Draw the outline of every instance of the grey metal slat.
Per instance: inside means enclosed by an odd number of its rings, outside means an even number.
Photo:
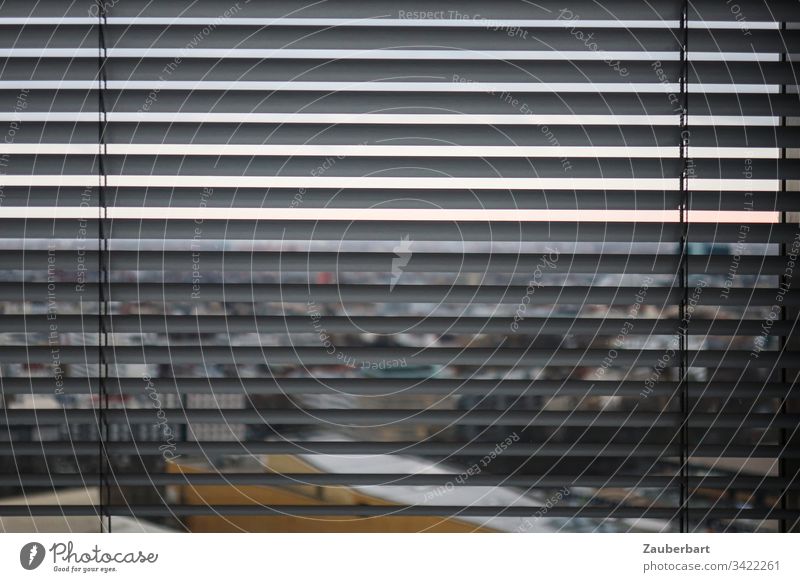
[[[195,303],[199,300],[254,303],[271,302],[290,304],[299,303],[308,309],[309,302],[338,304],[367,303],[451,303],[456,304],[481,303],[518,305],[528,296],[530,305],[583,305],[628,306],[642,287],[614,287],[544,286],[529,295],[527,288],[522,286],[414,285],[398,285],[392,289],[389,285],[331,285],[238,283],[220,284],[204,283],[199,286],[188,283],[120,283],[111,285],[109,301],[141,302],[148,301],[162,303],[166,301]],[[59,282],[48,289],[48,283],[0,283],[0,300],[47,303],[50,291],[56,293],[59,301],[95,301],[98,291],[96,283]],[[760,288],[731,288],[727,294],[722,292],[726,289],[706,287],[698,296],[698,305],[774,306],[778,289]],[[681,288],[651,287],[642,303],[666,308],[679,302],[684,293]],[[784,295],[783,304],[790,306],[800,305],[800,294],[795,290],[789,290]]]
[[[374,26],[367,22],[291,26],[266,22],[259,24],[230,23],[216,29],[211,36],[203,32],[204,25],[178,18],[161,25],[141,21],[135,25],[116,23],[113,18],[105,27],[106,46],[110,48],[141,49],[165,48],[180,49],[195,43],[198,36],[203,39],[202,48],[237,49],[294,49],[319,50],[344,48],[361,50],[434,48],[464,51],[587,51],[585,38],[592,38],[607,51],[678,51],[680,47],[677,30],[668,28],[599,28],[581,25],[584,41],[563,29],[510,24],[506,35],[489,27],[468,27],[443,24],[435,26]],[[752,30],[743,38],[742,31],[727,29],[690,29],[689,44],[693,51],[778,52],[796,51],[800,45],[800,35],[794,30]],[[96,48],[95,27],[91,24],[63,23],[58,25],[28,24],[23,26],[3,24],[0,20],[0,48]]]
[[[513,317],[367,316],[328,316],[321,325],[327,333],[422,334],[489,334],[512,335],[537,334],[547,335],[562,334],[585,334],[589,336],[619,336],[624,328],[625,336],[673,335],[677,333],[680,323],[677,319],[636,319],[613,317],[596,318],[552,317],[532,317],[515,321]],[[319,334],[314,322],[309,316],[206,315],[198,316],[141,314],[137,315],[111,315],[104,318],[107,331],[111,333],[143,333],[200,335],[215,333],[260,333]],[[787,320],[771,322],[766,330],[763,319],[733,320],[692,319],[688,324],[690,334],[705,336],[709,335],[732,336],[786,335],[793,331],[798,322]],[[46,315],[31,314],[27,315],[0,315],[0,333],[16,332],[35,333],[50,332],[52,321]],[[79,315],[57,314],[58,333],[86,331],[96,319],[96,314]]]
[[[104,506],[102,510],[104,515],[115,515],[137,517],[193,516],[197,515],[230,516],[258,515],[263,516],[350,516],[373,517],[406,516],[410,515],[421,516],[478,517],[482,516],[533,517],[545,509],[538,507],[429,506],[419,505],[412,506],[374,505],[234,505],[138,505]],[[578,517],[582,516],[603,517],[670,518],[676,513],[677,509],[576,507],[562,507],[550,509],[547,514],[552,517]],[[0,505],[0,516],[71,516],[100,515],[101,507],[88,505]],[[712,510],[716,514],[723,515],[722,509]],[[753,510],[738,510],[742,513],[753,513]]]
[[[159,394],[232,394],[297,396],[307,394],[339,394],[378,397],[398,394],[409,395],[419,394],[489,396],[578,396],[607,395],[641,398],[642,381],[523,380],[489,379],[482,380],[467,378],[447,379],[416,377],[404,379],[382,378],[348,378],[317,376],[313,378],[276,377],[257,378],[153,377],[146,381],[137,377],[112,377],[106,380],[108,393],[123,395],[141,394],[144,386],[151,384]],[[776,382],[712,381],[708,382],[691,382],[688,387],[691,398],[789,398],[796,390],[795,386]],[[52,394],[57,386],[55,378],[1,377],[2,391],[6,395],[23,394]],[[61,379],[63,392],[71,394],[88,394],[97,392],[99,388],[96,378],[65,377]],[[671,396],[682,387],[675,381],[660,381],[657,388],[662,395]]]
[[[109,89],[104,92],[110,119],[114,120],[118,114],[134,114],[140,110],[145,114],[164,113],[177,120],[177,114],[201,114],[205,122],[210,123],[214,114],[286,114],[309,115],[390,113],[398,116],[486,114],[506,115],[508,123],[517,123],[535,107],[535,113],[541,115],[653,115],[675,116],[674,107],[663,94],[627,92],[601,93],[577,92],[573,93],[513,91],[503,98],[483,92],[457,92],[427,91],[403,93],[382,92],[283,90],[267,93],[230,86],[227,90],[188,91],[162,88],[155,100],[150,96],[151,89]],[[692,92],[689,96],[689,105],[693,115],[780,116],[800,114],[800,101],[792,94],[749,94],[744,87],[742,92],[733,94]],[[65,86],[58,89],[30,88],[26,115],[62,113],[72,115],[79,111],[96,115],[97,93],[94,89],[72,89]],[[20,89],[0,88],[0,104],[4,110],[13,111]]]
[[[295,0],[279,0],[267,3],[249,3],[230,14],[230,18],[254,18],[273,19],[291,16],[298,19],[330,18],[343,19],[408,19],[409,23],[416,19],[413,13],[444,13],[437,18],[446,18],[448,11],[454,8],[452,3],[440,0],[433,2],[409,1],[401,7],[386,0],[364,4],[353,0],[343,0],[322,4],[309,4]],[[218,18],[222,12],[219,3],[212,0],[176,0],[164,6],[141,1],[131,2],[127,5],[115,4],[109,12],[116,17],[157,18]],[[487,18],[523,18],[551,20],[557,17],[557,9],[561,7],[551,0],[543,0],[541,4],[531,5],[510,0],[500,0],[487,6],[485,2],[467,0],[459,6],[462,13],[471,17],[479,11]],[[611,0],[606,3],[607,10],[602,10],[590,3],[580,2],[581,8],[587,10],[585,18],[593,17],[610,18],[608,11],[616,10],[649,19],[659,19],[676,16],[675,6],[658,8],[643,7],[630,0]],[[30,6],[19,0],[9,1],[8,16],[22,17],[40,14],[79,17],[87,16],[92,3],[87,0],[82,0],[75,8],[58,6],[51,0]]]
[[[228,123],[148,122],[145,118],[136,122],[109,122],[106,128],[105,139],[108,144],[233,145],[326,145],[411,146],[523,146],[548,147],[559,146],[676,147],[680,139],[680,129],[676,126],[549,124],[532,131],[530,125],[384,124],[360,123],[323,124],[315,123]],[[791,147],[800,145],[800,135],[790,127],[696,125],[692,128],[691,145],[695,147]],[[29,122],[21,124],[13,143],[91,144],[96,142],[96,123],[87,120],[82,122],[70,121]],[[229,155],[221,148],[218,155]]]
[[[204,24],[187,19],[176,18],[169,23],[155,24],[145,21],[132,25],[118,23],[112,18],[105,27],[106,45],[109,49],[139,49],[146,58],[147,49],[180,49],[197,44],[198,37],[203,39],[200,49],[295,49],[310,50],[351,49],[364,51],[381,49],[410,50],[430,48],[458,51],[545,51],[562,50],[587,51],[586,44],[563,29],[517,26],[511,35],[487,27],[472,27],[440,25],[420,27],[404,26],[400,23],[390,26],[378,26],[370,22],[302,24],[290,25],[265,21],[261,23],[228,23],[215,29],[213,34],[204,33]],[[23,26],[4,24],[0,21],[0,48],[75,48],[96,49],[95,26],[91,24],[62,23],[58,25],[28,24]],[[584,32],[599,38],[607,50],[650,51],[676,51],[679,47],[674,31],[669,29],[639,29],[631,30],[587,27]],[[697,46],[707,46],[713,51],[726,46],[737,48],[732,35],[719,34],[713,39],[702,31],[692,31]],[[750,43],[763,50],[776,48],[776,35],[755,31]],[[789,31],[784,34],[786,44],[794,47],[795,36]],[[185,51],[188,58],[192,51]]]
[[[403,94],[348,91],[275,91],[265,95],[263,91],[239,90],[234,86],[227,91],[196,91],[161,89],[157,101],[148,100],[149,91],[140,90],[108,91],[111,112],[136,112],[145,105],[149,112],[184,112],[257,114],[262,113],[329,114],[337,113],[366,114],[381,112],[398,115],[463,114],[492,114],[513,116],[509,121],[529,113],[535,105],[535,114],[548,115],[675,115],[674,107],[663,94],[626,92],[610,93],[573,93],[512,91],[500,97],[482,92],[446,92],[424,91]],[[770,116],[795,115],[800,111],[800,104],[793,95],[771,94],[748,94],[744,87],[742,92],[734,94],[692,92],[689,97],[689,106],[694,115]],[[76,101],[87,97],[79,91],[65,93]],[[64,107],[58,106],[50,110],[61,111]]]
[[[449,241],[564,242],[678,242],[683,229],[679,222],[575,222],[453,221],[369,220],[348,221],[338,220],[291,220],[203,219],[201,234],[204,240],[222,239],[237,240],[336,240],[400,241],[407,238],[413,241]],[[742,226],[748,229],[747,241],[751,243],[768,243],[791,242],[798,234],[797,228],[792,224],[723,223],[691,222],[688,228],[688,242],[733,243],[739,242]],[[0,218],[0,238],[8,239],[61,237],[72,238],[84,227],[86,238],[97,238],[97,220],[61,219],[29,218],[25,220]],[[118,218],[107,220],[105,232],[109,238],[154,239],[177,239],[192,240],[197,226],[192,219],[138,219]]]
[[[518,487],[528,489],[541,489],[561,487],[624,487],[655,488],[678,487],[678,477],[667,475],[545,475],[474,475],[465,480],[460,474],[344,473],[195,473],[128,473],[112,472],[110,479],[116,486],[153,487],[188,484],[193,486],[224,485],[294,486],[299,485],[333,486],[443,486]],[[730,490],[795,490],[800,488],[800,482],[783,478],[735,476],[727,477],[699,477],[691,476],[690,483],[691,488],[714,488]],[[0,485],[32,487],[79,487],[95,480],[100,476],[85,472],[72,474],[25,474],[0,476]]]
[[[410,454],[422,456],[482,456],[494,450],[497,442],[485,443],[472,442],[468,443],[397,441],[392,442],[324,441],[294,440],[290,441],[227,441],[177,442],[180,454],[195,455],[227,454],[232,455],[291,454],[330,455],[375,455]],[[563,444],[518,442],[504,451],[503,456],[535,458],[596,457],[600,455],[609,458],[651,458],[676,457],[679,453],[677,443],[646,444],[572,443]],[[56,455],[97,456],[98,446],[97,441],[73,441],[69,442],[28,440],[14,442],[0,441],[0,456],[17,455],[44,457]],[[714,445],[700,444],[692,448],[693,454],[704,457],[734,458],[738,457],[759,458],[800,458],[800,451],[771,445]],[[163,452],[163,441],[141,441],[111,442],[105,445],[109,455],[161,456]]]
[[[159,155],[107,155],[105,159],[108,176],[158,176],[181,177],[198,176],[253,177],[283,177],[296,179],[299,186],[311,186],[316,176],[323,174],[327,178],[357,177],[390,178],[529,178],[663,179],[676,179],[680,174],[681,159],[677,158],[560,158],[556,157],[526,158],[493,157],[484,159],[455,157],[344,156],[332,165],[329,156],[223,156],[194,154],[183,156]],[[692,160],[693,177],[700,179],[741,179],[745,171],[753,179],[800,179],[800,162],[794,159],[696,158]],[[8,174],[29,175],[45,174],[59,176],[92,175],[97,173],[97,159],[94,155],[20,154],[9,159]]]
[[[494,410],[474,409],[470,410],[312,409],[162,409],[171,424],[202,423],[254,423],[264,425],[312,425],[346,427],[374,427],[386,424],[420,424],[435,425],[544,427],[639,428],[678,428],[684,420],[682,414],[671,412],[600,412],[588,411]],[[781,413],[726,414],[710,413],[691,413],[689,420],[692,429],[734,430],[768,428],[794,428],[800,420],[800,415]],[[79,409],[62,410],[8,409],[0,420],[0,424],[11,426],[31,425],[40,426],[97,422],[98,411]],[[121,409],[111,408],[102,413],[108,423],[141,424],[153,424],[154,411],[146,409]]]
[[[373,19],[402,19],[410,24],[421,18],[474,20],[475,16],[491,19],[512,19],[551,20],[566,17],[561,11],[563,4],[553,0],[541,0],[535,4],[523,3],[512,0],[499,0],[489,3],[479,0],[467,0],[459,4],[460,16],[451,16],[452,3],[442,0],[431,1],[413,0],[398,5],[390,0],[381,0],[364,4],[356,0],[343,0],[322,4],[310,4],[296,0],[279,0],[271,3],[250,3],[230,16],[234,23],[236,18],[255,18],[272,19],[290,16],[300,19],[312,18]],[[659,21],[668,20],[677,21],[680,16],[680,4],[669,2],[644,4],[635,0],[606,0],[601,4],[584,0],[573,3],[573,10],[584,19],[615,20],[626,19]],[[177,0],[166,5],[139,0],[113,5],[111,15],[118,17],[159,18],[206,18],[210,20],[220,17],[220,5],[213,0]],[[6,11],[7,17],[28,17],[42,15],[53,17],[86,17],[93,5],[91,0],[82,0],[65,6],[55,0],[44,0],[31,5],[23,0],[8,0]],[[796,15],[796,4],[790,0],[740,0],[739,5],[750,21],[792,20]],[[724,3],[713,0],[694,0],[690,6],[689,20],[718,20],[735,22],[738,16]],[[423,17],[414,15],[423,11]]]
[[[661,82],[678,83],[681,66],[679,60],[663,60],[659,75],[655,74],[651,62],[620,60],[618,70],[599,60],[552,60],[544,61],[500,60],[437,60],[355,59],[333,60],[324,57],[316,59],[260,59],[228,58],[222,59],[186,58],[165,78],[163,72],[174,61],[164,57],[148,59],[109,56],[106,66],[109,81],[121,81],[117,89],[130,82],[143,81],[165,84],[188,81],[197,83],[197,90],[202,90],[203,83],[218,82],[296,83],[301,82],[336,83],[387,82],[391,80],[409,83],[454,83],[454,76],[480,83],[647,83],[656,85]],[[693,59],[690,63],[689,83],[760,84],[794,84],[797,78],[797,68],[793,62],[773,62],[728,61],[724,67],[718,62]],[[0,81],[46,81],[48,88],[57,88],[59,83],[66,81],[91,81],[82,85],[90,89],[96,63],[90,57],[10,58],[1,58]],[[623,69],[628,75],[619,74]]]
[[[130,251],[115,250],[105,256],[108,270],[184,272],[194,270],[196,262],[202,262],[203,273],[216,271],[234,273],[248,272],[254,277],[266,271],[295,272],[390,272],[397,253],[354,251],[350,252],[250,251],[211,251],[207,250],[165,251],[152,250]],[[455,250],[451,252],[414,252],[404,267],[404,272],[435,273],[505,273],[529,276],[547,258],[547,273],[611,274],[616,273],[676,274],[681,260],[678,255],[610,254],[576,254],[545,250],[541,253],[480,253]],[[733,268],[738,275],[780,275],[785,271],[786,261],[781,256],[757,255],[733,255],[689,256],[689,270],[695,274],[728,274]],[[0,255],[0,269],[37,271],[47,264],[49,251],[23,250]],[[67,272],[98,263],[96,251],[78,250],[59,250],[55,254],[59,270]]]
[[[444,190],[440,189],[332,189],[306,187],[302,194],[295,188],[271,188],[266,192],[253,188],[214,188],[213,196],[207,197],[206,208],[341,208],[492,209],[673,210],[678,209],[682,197],[678,190],[553,190],[515,189],[501,190],[481,188]],[[751,192],[732,190],[728,191],[688,191],[689,209],[739,211],[747,205],[754,211],[800,211],[800,198],[788,192]],[[200,191],[197,187],[157,188],[118,187],[106,191],[108,207],[196,207]],[[6,205],[11,206],[78,206],[87,199],[96,200],[93,189],[69,187],[54,188],[9,186],[4,189]]]
[[[328,516],[332,517],[349,516],[370,517],[383,516],[490,517],[523,518],[546,514],[551,518],[573,518],[582,517],[599,519],[614,518],[645,519],[674,519],[679,511],[677,507],[593,506],[556,506],[549,508],[534,506],[460,506],[448,505],[438,506],[416,505],[410,506],[390,505],[187,505],[170,504],[166,505],[121,505],[103,506],[103,515],[139,517],[205,516]],[[690,509],[690,515],[704,519],[795,519],[800,516],[800,512],[769,507],[751,509],[717,507]],[[68,516],[99,515],[101,507],[92,505],[1,505],[0,512],[1,516]]]
[[[460,474],[336,473],[332,474],[316,473],[185,473],[181,474],[161,473],[122,473],[114,472],[109,478],[117,486],[155,486],[189,484],[194,486],[213,485],[247,485],[278,486],[306,485],[327,486],[442,486],[455,483]],[[593,486],[621,486],[630,485],[660,487],[669,486],[675,479],[668,476],[630,476],[594,477],[501,475],[476,475],[465,480],[464,485],[472,486],[544,488],[570,485]],[[26,487],[77,487],[85,485],[90,479],[98,479],[97,475],[76,473],[43,475],[29,474],[10,476],[0,476],[0,485],[22,485]]]
[[[532,366],[601,366],[609,356],[609,348],[577,349],[553,348],[551,342],[542,341],[542,345],[525,348],[440,348],[394,347],[390,348],[354,346],[322,347],[295,346],[289,347],[259,346],[180,345],[158,346],[113,346],[103,351],[106,361],[115,364],[159,363],[176,365],[183,364],[217,365],[224,364],[276,364],[302,366],[340,366],[352,368],[397,369],[416,366],[445,364],[455,366],[526,368]],[[689,366],[739,369],[781,367],[790,363],[799,356],[794,352],[767,350],[757,352],[757,357],[752,355],[752,350],[709,350],[689,351]],[[0,347],[0,356],[5,362],[52,363],[52,347],[4,345]],[[666,348],[658,349],[619,349],[611,367],[630,366],[653,367],[666,352]],[[66,364],[89,364],[98,362],[98,349],[93,346],[70,346],[59,346],[59,362]],[[681,366],[679,357],[667,357],[665,364],[666,369]]]

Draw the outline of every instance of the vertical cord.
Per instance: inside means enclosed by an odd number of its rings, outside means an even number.
[[[785,455],[781,453],[778,463],[779,475],[785,478],[789,473],[786,461]],[[780,443],[782,451],[787,447],[789,435],[788,429],[780,428]],[[786,386],[788,378],[786,368],[784,364],[780,368],[780,380],[782,385]],[[787,490],[784,490],[780,498],[781,510],[788,510]],[[779,530],[784,533],[790,529],[789,520],[779,520]],[[785,303],[782,303],[780,309],[781,321],[787,321],[788,315]],[[782,354],[786,346],[786,336],[779,335],[779,349]],[[781,179],[778,196],[787,191],[787,180]],[[782,415],[788,414],[787,398],[783,398],[780,411]],[[787,255],[787,244],[783,241],[780,246],[780,256],[785,259]],[[780,213],[780,224],[787,224],[787,212],[783,209]],[[790,284],[785,274],[780,277],[780,285]],[[781,116],[781,128],[788,126],[786,116]],[[779,29],[782,36],[787,29],[787,25],[784,21]],[[787,150],[784,146],[781,150],[781,159],[785,159],[787,155]],[[781,55],[781,62],[787,62],[788,55],[784,51]],[[781,85],[781,94],[787,94],[787,85]]]
[[[680,60],[681,64],[680,83],[681,106],[680,113],[680,142],[679,151],[681,167],[680,184],[680,194],[681,198],[679,210],[681,228],[679,277],[682,290],[682,297],[679,307],[679,323],[680,361],[679,376],[681,417],[680,436],[680,493],[679,526],[681,532],[688,532],[690,527],[688,506],[689,492],[689,421],[688,352],[688,318],[687,314],[688,296],[688,188],[689,167],[688,150],[689,139],[688,116],[688,77],[689,73],[688,54],[688,0],[683,0],[680,24],[681,41]]]
[[[98,432],[99,506],[100,530],[111,533],[111,518],[108,508],[111,501],[111,489],[108,477],[109,463],[106,444],[109,434],[109,430],[106,413],[109,405],[107,386],[108,366],[106,358],[106,352],[108,345],[108,334],[106,326],[106,319],[108,315],[108,299],[106,291],[109,280],[107,266],[108,243],[106,234],[107,212],[106,194],[107,178],[105,163],[107,148],[105,140],[107,121],[107,114],[104,95],[107,88],[107,80],[105,68],[107,57],[107,51],[105,39],[105,27],[107,23],[106,4],[103,0],[97,0],[98,28],[98,385],[99,391],[98,414]]]

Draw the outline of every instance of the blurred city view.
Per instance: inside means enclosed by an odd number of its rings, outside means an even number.
[[[314,410],[385,409],[416,411],[483,411],[668,412],[677,410],[675,368],[660,369],[654,360],[627,367],[614,363],[619,349],[675,349],[676,334],[641,331],[661,319],[677,319],[677,307],[647,300],[649,289],[676,285],[671,275],[609,275],[557,264],[577,254],[630,256],[633,245],[618,243],[439,243],[402,239],[397,242],[357,242],[116,241],[108,253],[112,262],[126,251],[163,257],[191,246],[193,260],[176,269],[113,271],[112,283],[156,284],[184,283],[195,291],[179,301],[112,301],[108,332],[109,350],[119,346],[162,346],[163,351],[185,346],[269,346],[325,348],[332,363],[321,365],[269,361],[269,356],[244,363],[220,363],[210,357],[199,363],[116,364],[108,370],[108,409],[151,411],[152,423],[108,423],[108,442],[157,443],[162,455],[113,454],[113,474],[179,472],[356,473],[388,475],[385,481],[353,486],[290,483],[268,486],[221,483],[214,485],[110,485],[111,501],[119,504],[169,502],[182,504],[249,503],[555,506],[626,504],[658,508],[676,505],[676,486],[647,486],[651,476],[675,477],[679,460],[667,452],[616,458],[590,454],[530,455],[530,445],[576,447],[591,444],[669,448],[676,435],[671,427],[541,426],[508,423],[318,422]],[[119,527],[211,531],[674,531],[675,525],[667,519],[550,517],[546,510],[535,517],[389,517],[345,520],[291,516],[213,516],[169,517],[134,522],[118,517]],[[389,295],[400,278],[404,286],[495,285],[510,289],[527,289],[528,299],[511,302],[410,302],[390,299],[382,303],[338,300],[334,297],[246,302],[205,299],[204,288],[233,283],[344,286],[350,284],[385,286]],[[97,299],[87,295],[76,300],[2,302],[2,315],[48,315],[55,327],[2,329],[3,344],[84,348],[90,362],[98,346]],[[38,379],[53,390],[4,390],[2,406],[7,409],[96,409],[101,395],[77,389],[99,375],[96,364],[64,363],[54,350],[49,361],[1,364],[2,378]],[[528,365],[523,357],[516,365],[418,364],[392,352],[403,348],[498,348],[604,349],[609,351],[601,366]],[[15,474],[93,473],[99,460],[67,447],[61,455],[2,457],[6,478],[0,491],[5,498],[50,499],[57,493],[96,500],[99,490],[92,481],[79,488],[14,486]],[[496,443],[491,454],[477,456],[457,447],[439,454],[415,455],[413,446],[397,455],[254,454],[246,442],[346,441],[401,443]],[[183,409],[295,410],[306,414],[309,422],[174,422],[165,411]],[[97,271],[77,269],[76,241],[28,241],[28,250],[48,245],[56,269],[40,270],[26,281],[67,285],[96,280]],[[47,444],[97,441],[98,422],[10,428],[0,432],[0,440]],[[770,460],[696,457],[689,460],[692,475],[765,477],[776,473]],[[779,401],[772,394],[756,401],[699,392],[693,401],[698,411],[712,413],[775,412]],[[547,286],[637,290],[635,295],[599,304],[541,299],[535,294]],[[370,251],[393,257],[392,268],[360,271],[343,263],[337,271],[314,269],[313,253],[348,254]],[[261,252],[304,257],[309,268],[254,270],[217,266],[219,257],[257,257]],[[512,273],[463,271],[460,259],[476,253],[536,256],[537,262],[517,265]],[[752,508],[776,501],[767,497],[699,488],[692,495],[693,506]],[[697,429],[696,441],[710,446],[778,442],[778,430],[743,430],[734,436]],[[770,348],[755,337],[691,334],[689,350]],[[777,253],[777,245],[739,244],[691,245],[692,256],[768,256]],[[703,285],[715,289],[775,286],[775,278],[736,274],[732,265],[730,273],[703,276]],[[713,320],[764,319],[768,308],[725,306],[697,306],[694,317]],[[617,336],[565,331],[561,322],[578,317],[625,321]],[[765,382],[759,368],[741,378],[730,371],[691,367],[689,380],[699,386],[708,381]],[[775,531],[775,521],[709,519],[701,524],[706,531]],[[413,258],[436,252],[448,252],[453,266],[433,273],[414,271]],[[458,474],[456,481],[426,487],[392,480],[394,474]],[[675,256],[677,245],[637,243],[636,255]],[[145,331],[169,316],[183,316],[188,324],[169,326],[169,333]],[[191,448],[190,443],[243,443],[241,451]],[[375,316],[408,317],[406,328],[387,330]],[[640,487],[615,487],[613,475],[642,475]],[[462,332],[465,318],[487,318],[481,333]],[[383,347],[391,357],[366,361],[361,347]],[[616,381],[620,391],[595,395],[594,382]],[[203,331],[196,316],[217,316],[215,331]],[[31,518],[4,518],[4,528],[28,527]],[[414,388],[430,380],[449,381],[422,395]],[[24,271],[2,270],[3,282],[22,280]],[[537,393],[536,387],[548,382],[561,385],[550,396]],[[526,322],[542,321],[541,329],[526,332]],[[486,486],[466,485],[469,479],[488,479]],[[367,379],[392,380],[368,386]],[[253,387],[275,385],[261,394]]]

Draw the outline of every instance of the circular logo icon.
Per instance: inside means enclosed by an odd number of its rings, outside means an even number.
[[[45,557],[45,549],[43,545],[37,542],[30,542],[23,546],[20,552],[20,562],[23,568],[27,570],[33,570],[40,566]]]

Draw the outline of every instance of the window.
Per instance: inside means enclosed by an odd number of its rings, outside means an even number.
[[[795,264],[800,247],[797,146],[797,3],[744,0],[558,2],[472,1],[184,2],[6,1],[0,9],[2,140],[0,144],[0,389],[1,521],[49,516],[93,517],[106,529],[152,526],[197,531],[428,531],[796,531],[798,514],[797,289]]]

